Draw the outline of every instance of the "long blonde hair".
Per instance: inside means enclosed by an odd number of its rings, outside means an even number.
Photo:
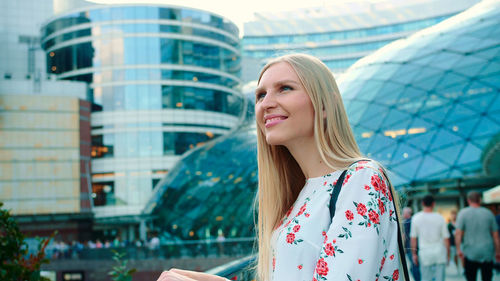
[[[273,65],[280,62],[286,62],[293,68],[309,97],[314,109],[314,138],[321,157],[325,164],[334,170],[343,169],[353,162],[363,158],[353,135],[337,85],[331,72],[326,65],[316,58],[305,54],[294,54],[283,56],[275,59],[266,64],[261,71],[259,78],[259,84],[263,73]],[[270,259],[271,237],[274,229],[278,226],[279,222],[297,198],[305,182],[305,177],[299,166],[286,147],[278,145],[268,145],[264,135],[257,125],[258,155],[258,174],[259,178],[258,197],[258,220],[257,224],[258,238],[258,256],[257,273],[260,280],[268,280]]]

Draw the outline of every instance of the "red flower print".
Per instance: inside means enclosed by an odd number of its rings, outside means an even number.
[[[385,213],[385,206],[383,202],[379,197],[378,200],[378,204],[381,216],[382,215]]]
[[[368,215],[370,220],[375,224],[379,224],[380,223],[379,218],[379,217],[378,213],[372,210],[371,210]]]
[[[399,271],[397,268],[393,273],[393,280],[398,280],[399,278]]]
[[[384,256],[381,261],[381,265],[380,268],[382,269],[385,263],[386,258]]]
[[[238,280],[238,278],[239,277],[235,276],[230,279],[232,280]]]
[[[298,232],[300,229],[300,225],[296,225],[293,227],[293,231],[295,232]]]
[[[308,203],[305,203],[301,208],[298,213],[297,216],[299,216],[303,214],[306,210],[306,204]]]
[[[318,260],[316,267],[316,271],[319,275],[324,276],[326,276],[327,275],[329,270],[327,262],[323,259],[325,258],[322,258]]]
[[[358,214],[361,214],[359,215],[364,216],[366,214],[367,210],[366,206],[362,203],[359,203],[357,206],[357,210]]]
[[[394,255],[391,255],[390,258],[392,261],[394,259]]]
[[[273,271],[275,270],[276,263],[276,260],[274,256],[273,257],[272,263]]]
[[[289,220],[285,225],[284,227],[286,228],[291,222],[291,220]]]
[[[363,262],[363,260],[362,259],[358,259],[358,264],[362,264]]]
[[[326,232],[324,231],[322,231],[322,236],[326,237]]]
[[[347,219],[350,221],[354,219],[354,216],[352,212],[353,211],[347,210],[345,213]]]
[[[293,233],[289,233],[286,237],[286,242],[290,244],[292,244],[295,240],[295,234]]]
[[[365,185],[364,188],[366,190],[370,190],[370,186],[369,185]]]
[[[290,207],[285,216],[288,217],[292,211],[293,207],[294,206]]]
[[[343,183],[345,185],[348,181],[351,176],[350,173],[348,176],[347,174]]]
[[[329,256],[334,256],[335,252],[334,246],[330,243],[325,245],[325,253]]]
[[[327,181],[325,181],[323,185],[327,185]]]
[[[333,239],[332,242],[334,245],[336,243],[336,239]]]
[[[300,270],[304,267],[302,265],[298,265],[298,269]]]
[[[311,215],[309,213],[305,213],[305,217],[309,217]]]
[[[313,281],[317,281],[317,280],[314,276],[312,280]]]

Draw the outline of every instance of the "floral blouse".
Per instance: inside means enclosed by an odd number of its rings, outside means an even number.
[[[280,224],[273,233],[272,240],[270,272],[271,280],[282,281],[300,280],[315,281],[324,280],[375,281],[400,280],[400,274],[397,235],[398,228],[392,198],[379,166],[374,161],[360,161],[350,166],[346,174],[336,205],[335,217],[330,221],[329,204],[332,191],[342,171],[338,170],[325,176],[307,179],[306,183],[294,204],[287,213]]]

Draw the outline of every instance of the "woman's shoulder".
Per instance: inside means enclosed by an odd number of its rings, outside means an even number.
[[[372,174],[383,175],[385,174],[384,170],[381,164],[380,165],[377,161],[370,159],[364,159],[355,162],[349,166],[348,173],[353,174],[362,170],[365,172],[368,172],[368,174]]]

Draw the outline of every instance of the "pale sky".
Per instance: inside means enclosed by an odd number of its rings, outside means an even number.
[[[381,0],[142,0],[87,0],[91,2],[102,3],[148,3],[167,4],[190,7],[210,11],[225,17],[231,20],[238,25],[241,35],[243,32],[243,23],[252,20],[254,12],[265,12],[288,11],[303,8],[329,6],[342,2],[375,2]]]

